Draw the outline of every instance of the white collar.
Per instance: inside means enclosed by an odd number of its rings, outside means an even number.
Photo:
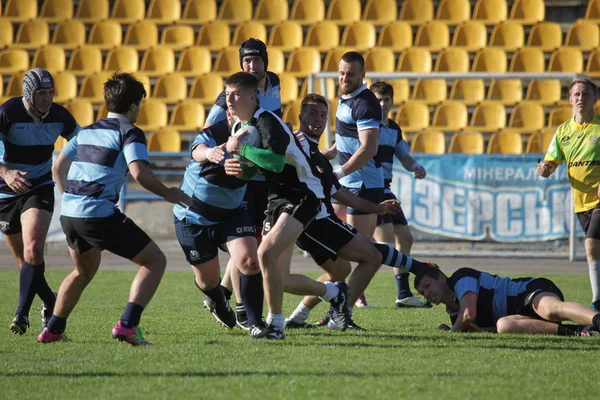
[[[113,118],[121,120],[125,122],[130,122],[124,115],[117,113],[112,112],[108,112],[106,119],[107,118]]]

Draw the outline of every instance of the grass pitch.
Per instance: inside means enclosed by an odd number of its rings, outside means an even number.
[[[202,295],[193,285],[191,272],[168,271],[155,297],[144,313],[141,324],[148,340],[156,345],[151,348],[137,348],[111,339],[110,330],[121,314],[134,273],[130,271],[99,271],[70,318],[67,331],[72,343],[39,344],[35,341],[39,330],[39,299],[35,300],[30,319],[32,326],[25,336],[15,336],[7,330],[17,302],[18,274],[16,270],[0,270],[0,309],[3,320],[0,331],[0,399],[58,398],[69,399],[137,398],[168,399],[262,398],[271,399],[333,399],[442,398],[446,399],[579,398],[596,395],[600,386],[598,374],[600,339],[539,336],[476,334],[453,334],[436,331],[437,325],[449,322],[442,307],[422,310],[394,309],[395,284],[391,272],[382,270],[365,293],[375,309],[355,309],[355,321],[370,330],[366,333],[332,332],[322,328],[305,331],[287,331],[284,342],[254,341],[241,329],[228,330],[217,325],[212,316],[202,308]],[[589,299],[589,283],[586,275],[550,275],[570,300],[586,304]],[[57,289],[68,270],[52,270],[46,273],[50,285]],[[300,297],[285,295],[285,310],[287,316],[298,303]],[[311,320],[317,320],[325,310],[324,304],[314,311]]]

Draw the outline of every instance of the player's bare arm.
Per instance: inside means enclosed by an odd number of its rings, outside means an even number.
[[[331,196],[341,203],[365,213],[381,215],[394,214],[400,211],[399,202],[396,200],[386,200],[378,204],[363,199],[344,188],[341,188]]]
[[[57,158],[54,162],[52,168],[52,172],[53,178],[56,183],[57,187],[61,193],[65,192],[68,173],[72,160],[67,156],[64,153],[60,152]]]
[[[326,157],[329,161],[330,160],[334,159],[337,155],[337,146],[335,142],[329,149],[325,149],[321,150],[321,154]]]
[[[466,292],[459,302],[460,308],[456,321],[452,327],[450,332],[466,332],[471,331],[471,325],[476,318],[477,310],[477,301],[478,295],[473,292]]]
[[[212,162],[216,164],[220,163],[225,157],[225,149],[226,143],[216,147],[209,147],[205,144],[198,144],[192,152],[192,157],[196,162],[201,163],[208,161]]]
[[[552,161],[544,160],[540,162],[539,163],[536,168],[536,173],[541,176],[545,178],[549,177],[556,169],[558,165]]]
[[[336,170],[337,171],[341,169],[343,172],[343,176],[348,175],[358,170],[367,164],[372,159],[376,156],[378,148],[379,132],[379,128],[360,130],[358,134],[361,145],[345,164]]]
[[[408,171],[413,172],[416,179],[422,179],[426,177],[426,172],[425,168],[421,165],[410,155],[405,155],[405,156],[398,158],[404,168]]]
[[[145,161],[139,160],[129,163],[129,169],[132,177],[146,189],[167,200],[168,202],[191,206],[192,204],[192,199],[183,192],[179,188],[173,187],[168,188],[159,181]]]

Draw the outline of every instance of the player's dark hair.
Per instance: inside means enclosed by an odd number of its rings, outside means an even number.
[[[131,74],[117,71],[104,83],[104,96],[106,109],[110,112],[121,113],[125,113],[130,109],[131,105],[140,103],[147,94],[143,84],[139,81]]]
[[[303,99],[301,103],[300,110],[300,114],[304,113],[305,107],[309,104],[323,104],[328,110],[328,103],[324,96],[318,94],[312,93],[307,95],[303,98]]]
[[[438,268],[433,267],[429,267],[427,268],[423,268],[418,271],[415,276],[414,283],[414,288],[418,287],[421,281],[425,276],[429,277],[433,279],[438,279],[441,275],[445,276],[445,274]]]
[[[341,58],[344,62],[349,63],[357,62],[359,63],[360,71],[364,71],[365,66],[365,62],[363,57],[360,53],[353,51],[349,51],[351,52],[346,52]]]
[[[598,97],[598,88],[596,84],[592,81],[588,79],[580,78],[573,80],[570,84],[568,90],[569,96],[571,93],[571,91],[574,85],[579,84],[584,84],[589,89],[590,89],[596,98]]]
[[[225,86],[231,86],[240,89],[247,89],[256,92],[258,91],[258,82],[255,76],[247,72],[237,72],[228,77],[225,82]]]
[[[370,86],[370,90],[374,93],[378,94],[382,96],[389,95],[392,99],[393,101],[394,94],[394,90],[392,85],[386,82],[382,81],[376,81]]]

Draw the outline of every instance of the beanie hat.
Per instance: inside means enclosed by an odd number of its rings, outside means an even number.
[[[240,65],[243,69],[243,58],[246,56],[257,56],[261,57],[264,63],[266,71],[268,64],[268,59],[267,48],[264,42],[258,39],[250,38],[242,43],[239,50],[240,60]]]
[[[54,80],[51,74],[47,70],[39,68],[34,68],[25,73],[22,83],[23,96],[29,104],[33,105],[34,101],[34,96],[37,91],[41,89],[49,89],[54,87]]]

